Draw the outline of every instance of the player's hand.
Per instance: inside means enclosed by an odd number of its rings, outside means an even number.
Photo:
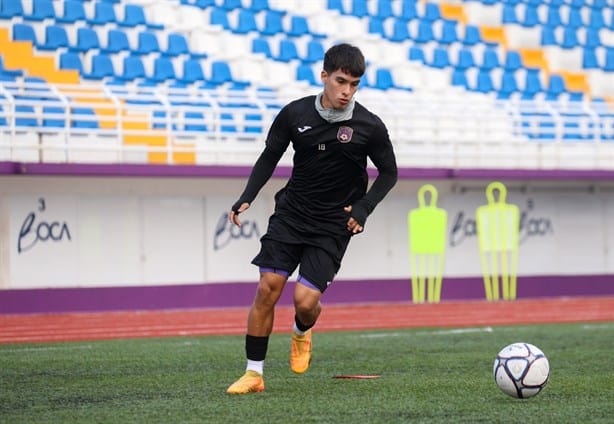
[[[363,226],[358,223],[353,217],[349,217],[347,224],[347,228],[351,233],[355,234],[359,233],[363,231]],[[348,213],[351,213],[352,209],[352,205],[344,207],[344,211]]]
[[[249,208],[250,204],[246,202],[243,202],[235,212],[235,210],[231,210],[229,215],[229,219],[230,223],[234,224],[240,227],[241,223],[239,218],[239,214],[243,212]]]

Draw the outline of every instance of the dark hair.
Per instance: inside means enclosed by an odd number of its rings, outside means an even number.
[[[327,50],[324,57],[323,66],[324,71],[330,74],[338,70],[340,70],[355,77],[361,77],[364,73],[366,68],[364,56],[358,47],[343,43],[331,47]]]

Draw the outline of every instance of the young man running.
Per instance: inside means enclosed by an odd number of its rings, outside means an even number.
[[[290,365],[293,373],[305,373],[311,361],[311,331],[321,312],[320,297],[331,283],[339,268],[351,237],[362,232],[368,216],[396,183],[397,167],[392,145],[386,128],[381,119],[353,99],[366,66],[363,55],[358,48],[347,44],[340,44],[330,48],[325,54],[321,76],[323,92],[293,101],[280,110],[268,133],[265,147],[254,166],[243,193],[232,207],[229,216],[230,222],[240,226],[239,214],[245,212],[269,178],[291,142],[294,150],[292,175],[284,188],[275,195],[275,210],[269,220],[267,232],[261,239],[261,250],[252,262],[259,267],[260,277],[255,297],[248,316],[245,343],[247,365],[245,374],[227,389],[228,394],[241,394],[264,391],[263,368],[274,318],[274,310],[289,276],[299,267],[294,294],[295,319],[291,342]],[[378,175],[368,191],[367,158],[377,167]]]

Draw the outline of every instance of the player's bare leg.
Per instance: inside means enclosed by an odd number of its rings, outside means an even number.
[[[248,353],[247,369],[244,375],[228,388],[227,392],[233,394],[244,394],[254,392],[260,392],[264,390],[264,382],[262,377],[264,361],[268,344],[268,339],[273,329],[275,305],[278,301],[287,280],[286,276],[270,272],[261,272],[259,283],[255,298],[248,315],[246,342],[246,349]]]
[[[320,301],[321,291],[306,286],[298,282],[294,291],[295,321],[294,329],[292,333],[291,345],[290,364],[292,371],[296,373],[304,373],[308,368],[311,360],[312,340],[312,335],[311,328],[317,320],[321,312],[321,306]]]

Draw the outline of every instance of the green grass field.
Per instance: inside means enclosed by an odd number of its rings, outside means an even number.
[[[265,393],[236,396],[227,395],[224,389],[245,371],[243,336],[145,339],[92,342],[0,346],[0,423],[204,423],[404,423],[427,422],[458,423],[501,423],[505,422],[540,423],[613,423],[614,417],[614,323],[518,326],[469,329],[428,329],[319,333],[314,333],[314,354],[311,368],[305,375],[293,375],[288,366],[289,335],[272,335],[265,371]],[[542,393],[531,399],[519,400],[506,396],[496,387],[492,374],[493,359],[502,347],[515,341],[525,341],[539,346],[549,358],[551,367],[550,381]],[[331,377],[340,374],[379,374],[381,378],[370,380],[340,380]]]

